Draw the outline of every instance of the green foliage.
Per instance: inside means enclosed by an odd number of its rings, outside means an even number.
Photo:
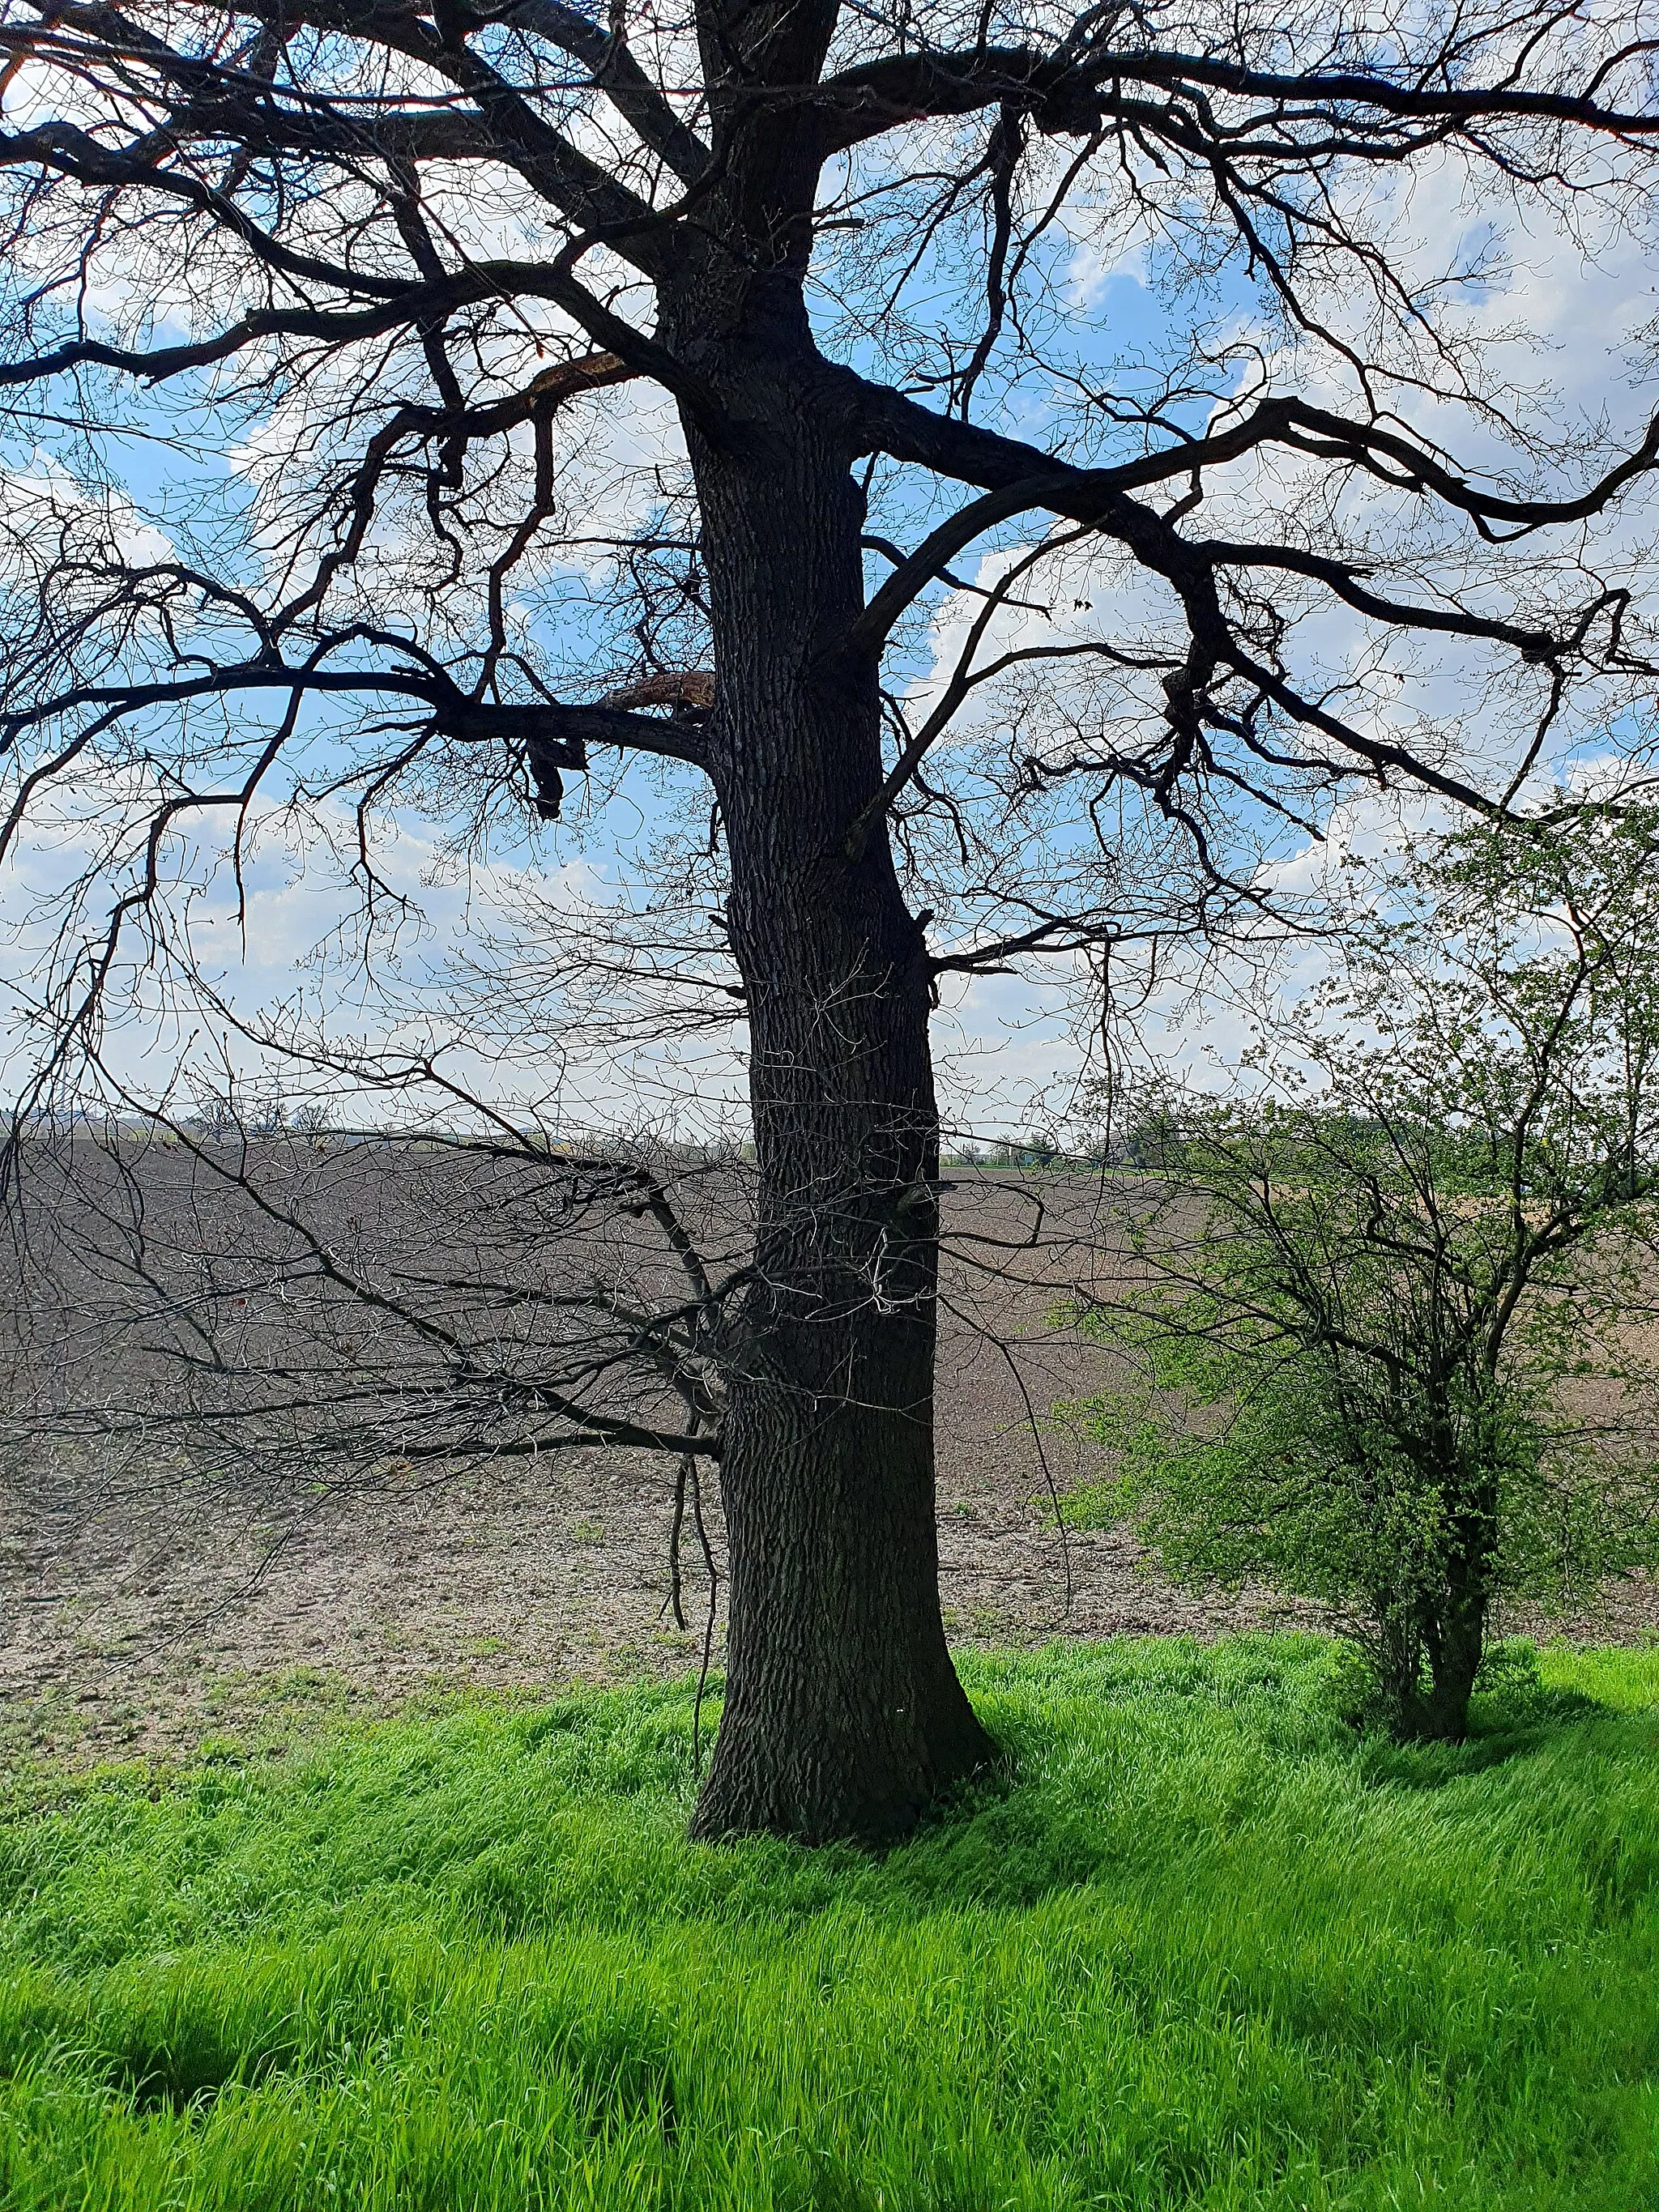
[[[223,2212],[352,2205],[377,2212],[520,2212],[538,2207],[716,2209],[1192,2207],[1227,2212],[1442,2206],[1461,2212],[1627,2212],[1658,2192],[1659,1654],[1511,1654],[1468,1746],[1397,1750],[1340,1719],[1341,1650],[1316,1638],[1244,1638],[1207,1648],[1177,1640],[977,1656],[964,1669],[1011,1771],[884,1859],[762,1842],[716,1849],[686,1842],[691,1692],[656,1687],[351,1730],[298,1759],[197,1767],[159,1785],[141,1770],[52,1783],[0,1832],[0,2198],[16,2212]]]
[[[1567,1606],[1655,1553],[1650,1364],[1626,1327],[1648,1309],[1659,1158],[1659,932],[1653,928],[1659,816],[1629,811],[1574,815],[1550,831],[1473,832],[1435,842],[1416,855],[1390,909],[1351,939],[1341,972],[1262,1030],[1248,1099],[1168,1099],[1156,1124],[1158,1182],[1131,1188],[1120,1224],[1139,1275],[1082,1318],[1127,1355],[1125,1382],[1071,1411],[1116,1454],[1115,1477],[1069,1502],[1074,1521],[1128,1518],[1176,1578],[1236,1587],[1257,1579],[1319,1605],[1365,1649],[1390,1720],[1402,1733],[1460,1734],[1492,1608],[1506,1598]]]
[[[1385,1717],[1407,1733],[1419,1723],[1412,1706],[1430,1626],[1447,1603],[1448,1564],[1475,1510],[1486,1516],[1480,1568],[1482,1613],[1504,1601],[1565,1607],[1589,1598],[1608,1576],[1647,1562],[1653,1552],[1650,1489],[1551,1405],[1541,1370],[1462,1373],[1406,1310],[1389,1312],[1403,1285],[1365,1279],[1368,1256],[1338,1233],[1334,1200],[1316,1225],[1286,1206],[1278,1217],[1298,1260],[1322,1261],[1331,1294],[1321,1314],[1328,1321],[1339,1297],[1355,1323],[1337,1345],[1321,1329],[1298,1339],[1300,1279],[1287,1291],[1273,1278],[1280,1248],[1212,1229],[1200,1261],[1217,1288],[1187,1291],[1150,1286],[1138,1308],[1123,1300],[1099,1326],[1129,1358],[1124,1382],[1069,1411],[1115,1452],[1114,1476],[1062,1501],[1073,1527],[1131,1521],[1164,1572],[1182,1583],[1235,1589],[1257,1582],[1314,1602],[1365,1653]]]

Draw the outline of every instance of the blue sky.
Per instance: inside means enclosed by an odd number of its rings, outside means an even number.
[[[246,939],[232,915],[227,873],[204,841],[178,848],[180,884],[194,883],[192,933],[209,977],[233,1008],[246,1016],[308,994],[337,1026],[382,1040],[455,1014],[454,969],[484,930],[510,933],[527,899],[556,933],[558,902],[616,896],[637,879],[639,856],[673,830],[677,811],[643,768],[630,771],[598,812],[549,835],[519,834],[505,821],[465,864],[447,851],[441,828],[407,810],[386,823],[382,860],[387,878],[413,908],[388,968],[403,1025],[354,983],[349,939],[319,959],[351,907],[327,840],[343,823],[325,809],[308,854],[265,824],[246,868]],[[1652,402],[1626,341],[1654,313],[1653,286],[1640,240],[1609,235],[1595,266],[1560,234],[1516,233],[1510,272],[1472,303],[1492,332],[1511,320],[1523,335],[1510,345],[1519,374],[1557,387],[1552,406],[1568,424],[1604,415],[1627,433]],[[942,1090],[950,1119],[1002,1134],[1030,1124],[1038,1099],[1080,1063],[1077,977],[1067,963],[946,987],[937,1029]],[[1080,372],[1124,388],[1146,379],[1123,364],[1154,361],[1179,341],[1184,325],[1152,283],[1139,248],[1112,259],[1077,235],[1056,240],[1054,269]],[[216,507],[232,515],[248,496],[246,475],[216,455],[202,424],[172,414],[165,389],[146,402],[133,422],[181,435],[171,447],[135,435],[106,441],[107,462],[137,507],[170,532]],[[69,871],[83,840],[62,819],[22,848],[0,899],[0,984],[20,1007],[38,975],[43,939],[27,908]],[[648,1058],[623,1079],[597,1067],[569,1090],[572,1115],[625,1114],[630,1089],[665,1100],[677,1085],[740,1114],[740,1036],[734,1033],[696,1060]],[[192,1036],[200,1049],[213,1018],[163,1012],[155,987],[139,983],[133,1030],[115,1054],[126,1073],[159,1087]],[[1175,1059],[1224,1066],[1240,1034],[1237,1014],[1218,1008],[1200,1024],[1177,989],[1154,1009],[1150,1034]],[[1443,250],[1453,224],[1472,246],[1492,229],[1491,216],[1441,180],[1428,179],[1419,228]],[[925,687],[962,623],[962,608],[942,589],[910,661],[889,672],[898,688]],[[586,582],[574,568],[563,577],[564,606],[539,613],[544,647],[556,659],[581,627]],[[547,1089],[534,1075],[536,1024],[527,1020],[511,1080],[473,1054],[474,1079],[523,1097]],[[1206,303],[1218,330],[1249,328],[1253,296],[1241,279],[1227,278]],[[318,778],[346,757],[321,708],[307,715],[307,772]],[[1006,426],[1040,436],[1045,396],[1035,384],[1011,396]],[[15,473],[37,470],[65,436],[47,431],[33,454],[15,447],[7,457]],[[1387,818],[1375,808],[1355,816],[1344,834],[1386,844]],[[1606,750],[1607,730],[1569,730],[1566,750]],[[1284,836],[1274,863],[1286,882],[1308,859]],[[969,576],[993,574],[1001,554],[994,547],[957,563]],[[1454,677],[1429,671],[1422,696],[1453,700]],[[612,394],[609,418],[626,425],[633,402]],[[12,1066],[24,1042],[14,1028]]]

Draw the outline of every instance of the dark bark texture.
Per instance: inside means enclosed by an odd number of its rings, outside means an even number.
[[[957,1680],[945,1645],[938,1589],[933,1432],[939,1138],[928,1036],[929,981],[922,928],[904,903],[884,834],[849,845],[849,831],[883,781],[874,667],[848,665],[838,645],[862,605],[861,497],[836,428],[789,380],[755,373],[767,428],[738,453],[712,451],[693,434],[719,668],[709,760],[731,855],[730,939],[747,992],[758,1197],[756,1279],[743,1320],[744,1358],[731,1384],[720,1470],[732,1559],[726,1711],[694,1826],[703,1836],[767,1829],[811,1839],[848,1834],[878,1841],[902,1832],[928,1799],[985,1763],[992,1749]]]

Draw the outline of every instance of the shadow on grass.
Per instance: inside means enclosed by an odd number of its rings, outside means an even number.
[[[964,1656],[963,1674],[1005,1759],[884,1856],[762,1838],[722,1847],[690,1844],[691,1689],[656,1684],[565,1698],[538,1711],[479,1704],[360,1726],[291,1758],[94,1778],[50,1809],[0,1822],[0,2200],[25,2212],[95,2203],[107,2212],[283,2212],[330,2204],[489,2212],[579,2203],[600,2212],[1129,2205],[1218,2212],[1421,2203],[1476,2212],[1589,2212],[1658,2202],[1650,2103],[1659,2066],[1653,1895],[1659,1887],[1659,1662],[1560,1653],[1497,1669],[1466,1746],[1398,1748],[1357,1731],[1344,1712],[1340,1654],[1317,1638],[1255,1637],[1207,1646],[1173,1639]]]
[[[1360,1751],[1364,1771],[1372,1784],[1411,1790],[1431,1790],[1544,1750],[1564,1731],[1608,1716],[1609,1709],[1579,1692],[1551,1689],[1516,1707],[1499,1699],[1478,1699],[1471,1714],[1469,1735],[1461,1743],[1395,1742],[1382,1732],[1366,1733]]]
[[[653,1684],[567,1696],[538,1711],[483,1703],[422,1718],[358,1724],[277,1766],[219,1761],[177,1772],[162,1789],[133,1772],[84,1787],[40,1820],[0,1832],[0,1909],[33,1955],[86,1968],[231,1933],[239,1940],[320,1931],[360,1914],[374,1923],[431,1919],[494,1945],[534,1942],[574,1926],[629,1929],[697,1921],[805,1923],[849,1909],[908,1922],[945,1909],[1020,1911],[1069,1891],[1163,1879],[1183,1865],[1204,1881],[1222,1861],[1299,1850],[1331,1824],[1386,1832],[1407,1804],[1483,1776],[1511,1796],[1556,1763],[1653,1765],[1654,1722],[1515,1662],[1475,1705],[1475,1734],[1462,1746],[1397,1746],[1348,1717],[1342,1654],[1321,1638],[1251,1636],[1209,1645],[1173,1638],[963,1656],[964,1680],[1001,1753],[995,1767],[936,1806],[909,1839],[881,1853],[758,1838],[734,1845],[691,1845],[684,1834],[694,1791],[690,1686]],[[212,2060],[134,2065],[135,2092],[178,2104],[215,2087]],[[717,1691],[703,1705],[703,1743],[718,1714]]]

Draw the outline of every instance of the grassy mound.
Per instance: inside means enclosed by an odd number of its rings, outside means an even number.
[[[659,1686],[354,1729],[287,1761],[222,1757],[167,1783],[128,1770],[64,1786],[0,1828],[0,2191],[7,2208],[417,2208],[434,2212],[518,2212],[540,2206],[982,2212],[1029,2207],[1637,2209],[1659,2200],[1659,1655],[1553,1653],[1486,1701],[1481,1739],[1461,1750],[1402,1753],[1358,1735],[1340,1716],[1340,1657],[1316,1638],[1074,1646],[967,1662],[974,1697],[1010,1754],[1010,1772],[889,1856],[687,1844],[690,1693]]]

